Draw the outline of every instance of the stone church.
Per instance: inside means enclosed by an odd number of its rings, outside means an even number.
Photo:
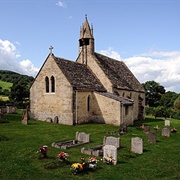
[[[145,93],[144,88],[125,64],[124,62],[117,60],[111,58],[95,52],[93,32],[93,28],[89,26],[87,16],[80,30],[79,49],[79,53],[76,62],[55,56],[51,51],[47,57],[36,77],[30,89],[30,113],[31,119],[34,119],[44,121],[52,121],[60,124],[73,125],[93,122],[111,124],[117,126],[124,124],[128,125],[133,124],[134,119],[144,119]]]

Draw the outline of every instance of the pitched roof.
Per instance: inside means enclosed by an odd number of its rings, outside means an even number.
[[[97,93],[107,97],[115,100],[120,102],[124,105],[132,105],[133,104],[133,100],[127,98],[121,97],[111,93],[107,92],[95,92]]]
[[[100,54],[95,52],[94,54],[96,58],[96,60],[99,65],[111,82],[115,88],[125,89],[130,90],[144,92],[144,88],[143,87],[133,74],[128,68],[125,64],[124,62],[116,60],[106,56]]]
[[[62,58],[56,57],[53,54],[53,57],[55,61],[59,67],[70,83],[70,84],[78,90],[85,90],[102,91],[106,91],[106,90],[99,80],[97,79],[87,67],[86,65],[75,62],[68,60]]]

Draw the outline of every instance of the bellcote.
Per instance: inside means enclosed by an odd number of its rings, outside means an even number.
[[[81,28],[80,33],[80,39],[86,38],[90,39],[93,38],[93,28],[92,27],[90,28],[87,17],[86,15],[85,20],[85,21]]]
[[[85,20],[80,30],[79,48],[79,54],[83,55],[82,56],[82,63],[83,63],[87,64],[87,58],[89,54],[93,54],[94,52],[94,42],[93,31],[93,27],[90,28],[89,23],[87,17],[88,16],[85,16]]]

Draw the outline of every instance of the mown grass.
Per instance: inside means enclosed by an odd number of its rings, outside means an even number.
[[[116,166],[103,164],[100,160],[96,170],[81,173],[77,175],[72,175],[70,169],[72,162],[80,162],[81,157],[88,159],[88,155],[81,154],[80,149],[83,147],[91,147],[102,144],[103,138],[104,136],[108,136],[107,131],[114,131],[118,130],[118,127],[102,124],[89,124],[74,126],[59,125],[51,123],[29,120],[28,125],[23,125],[21,122],[21,110],[19,114],[9,115],[5,115],[4,119],[0,125],[0,180],[20,179],[49,180],[63,179],[92,180],[108,180],[112,179],[133,180],[172,179],[176,180],[180,178],[179,164],[180,160],[180,134],[179,132],[172,134],[170,138],[164,137],[161,136],[161,130],[164,126],[164,120],[160,119],[155,120],[151,117],[147,117],[145,121],[136,121],[135,125],[128,127],[129,132],[121,136],[121,147],[118,151],[118,162]],[[61,141],[74,139],[76,131],[90,133],[91,135],[91,143],[86,145],[63,150],[69,154],[68,161],[65,163],[57,161],[57,155],[61,150],[50,146],[53,141]],[[143,133],[143,131],[138,128],[142,123],[150,126],[152,131],[155,125],[159,125],[160,129],[157,133],[157,141],[155,144],[147,142],[147,135]],[[143,137],[144,151],[142,155],[138,155],[131,152],[131,137]],[[40,146],[46,144],[49,148],[48,154],[48,158],[44,159],[41,159],[36,152]],[[180,131],[180,121],[171,118],[171,127],[175,127]]]

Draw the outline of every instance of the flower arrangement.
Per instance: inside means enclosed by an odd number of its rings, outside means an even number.
[[[98,161],[96,157],[90,157],[88,161],[88,168],[91,169],[95,169],[97,167],[97,163]]]
[[[79,172],[83,170],[83,164],[79,163],[73,163],[71,166],[71,168],[73,172],[74,176],[75,175]]]
[[[40,153],[40,155],[42,158],[46,158],[47,157],[48,147],[47,145],[42,145],[44,146],[41,146],[37,152],[38,153]]]
[[[58,155],[58,158],[63,161],[65,161],[67,159],[68,155],[68,153],[62,152],[61,151]]]
[[[172,134],[173,133],[177,132],[177,129],[175,127],[171,129]]]
[[[115,162],[115,161],[112,156],[113,155],[108,155],[105,157],[103,157],[103,161],[107,164],[114,164]]]

